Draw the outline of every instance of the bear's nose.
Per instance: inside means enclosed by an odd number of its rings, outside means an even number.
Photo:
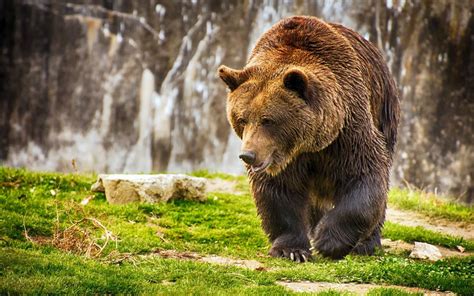
[[[242,151],[242,152],[239,156],[239,158],[243,160],[246,163],[250,165],[254,164],[256,159],[256,154],[254,152],[250,151]]]

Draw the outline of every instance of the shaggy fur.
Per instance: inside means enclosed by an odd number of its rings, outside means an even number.
[[[272,243],[270,255],[289,258],[296,261],[306,261],[311,255],[310,242],[319,253],[332,258],[341,258],[351,251],[360,254],[372,254],[380,244],[380,231],[384,221],[390,167],[396,139],[399,114],[399,100],[395,85],[379,51],[355,32],[340,25],[326,23],[314,17],[291,17],[277,23],[259,39],[244,70],[236,70],[223,66],[219,67],[219,75],[229,88],[227,111],[229,122],[242,141],[242,150],[254,152],[255,160],[247,165],[253,193],[263,227]]]

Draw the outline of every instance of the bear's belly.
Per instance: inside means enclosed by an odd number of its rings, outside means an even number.
[[[318,208],[322,210],[328,210],[333,208],[335,189],[334,183],[329,180],[325,178],[317,178],[312,183],[309,189],[309,201],[311,206]]]

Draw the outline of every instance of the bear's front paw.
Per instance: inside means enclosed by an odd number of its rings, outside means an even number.
[[[299,263],[303,263],[308,261],[312,258],[311,256],[311,252],[309,249],[305,248],[283,247],[281,246],[273,246],[269,252],[269,253],[272,257],[281,258],[287,258],[291,260]]]
[[[351,245],[344,242],[339,239],[328,234],[324,234],[319,236],[316,240],[311,241],[311,243],[317,251],[325,257],[329,257],[333,259],[341,259],[345,256],[351,251],[353,247]]]

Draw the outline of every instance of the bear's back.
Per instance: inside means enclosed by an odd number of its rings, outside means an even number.
[[[396,142],[398,122],[399,120],[399,102],[398,91],[385,61],[381,53],[373,44],[362,37],[358,33],[339,24],[329,24],[336,29],[348,40],[358,56],[359,60],[362,65],[361,70],[370,93],[371,112],[373,117],[374,123],[380,131],[384,134],[387,146],[390,152],[393,153]]]
[[[249,59],[249,64],[263,56],[267,60],[273,60],[277,62],[293,63],[297,64],[311,63],[311,58],[315,58],[322,62],[335,73],[344,74],[347,68],[356,67],[357,63],[355,53],[347,39],[340,34],[333,27],[321,20],[315,17],[294,16],[280,21],[262,35],[255,46]],[[308,53],[308,55],[301,55],[302,52]]]

